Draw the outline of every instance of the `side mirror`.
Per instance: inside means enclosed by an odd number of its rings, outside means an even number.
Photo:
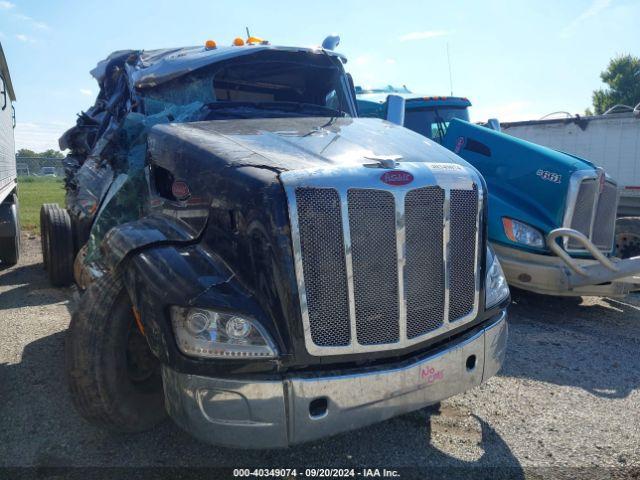
[[[330,50],[333,51],[339,45],[340,41],[340,37],[337,35],[328,35],[324,40],[322,44],[322,48],[326,50]]]
[[[501,126],[499,120],[495,118],[492,118],[488,120],[487,125],[488,128],[496,131],[499,132],[501,131]]]
[[[404,125],[405,113],[405,99],[398,95],[388,95],[386,104],[387,108],[386,115],[386,120],[397,125],[402,126]]]

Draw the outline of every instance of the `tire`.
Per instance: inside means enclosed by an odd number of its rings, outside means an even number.
[[[106,274],[91,285],[82,296],[67,333],[65,349],[67,378],[73,403],[79,414],[92,424],[116,432],[131,433],[149,430],[166,418],[159,361],[153,355],[135,322],[130,301],[120,275],[113,276]]]
[[[49,276],[50,283],[54,286],[60,287],[70,285],[73,281],[73,269],[74,255],[73,236],[71,226],[70,218],[66,210],[61,208],[56,205],[52,205],[49,209],[44,209],[44,236],[42,241],[44,250],[43,256]]]
[[[40,211],[40,221],[41,243],[41,247],[43,258],[43,266],[46,271],[48,267],[48,218],[52,209],[55,208],[59,208],[58,204],[42,204]]]
[[[616,223],[615,234],[616,256],[623,259],[638,256],[640,256],[640,217],[625,217],[617,219]]]
[[[14,195],[13,203],[7,203],[2,205],[2,208],[7,208],[9,211],[9,221],[13,223],[16,234],[11,237],[0,237],[0,260],[4,266],[12,266],[17,264],[19,260],[21,243],[20,236],[20,232],[21,232],[19,219],[17,198]]]

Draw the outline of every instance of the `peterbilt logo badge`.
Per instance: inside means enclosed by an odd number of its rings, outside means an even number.
[[[412,182],[414,178],[412,174],[408,172],[399,170],[392,171],[388,171],[384,173],[380,176],[381,181],[389,185],[395,186],[399,186],[406,185]]]
[[[181,201],[190,198],[191,194],[189,187],[187,183],[183,181],[178,180],[173,182],[171,189],[172,194],[176,199]]]

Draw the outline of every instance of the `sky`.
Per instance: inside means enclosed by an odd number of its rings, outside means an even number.
[[[149,49],[203,44],[208,38],[227,45],[248,26],[252,34],[279,45],[318,46],[327,35],[334,33],[342,37],[338,50],[349,58],[346,68],[359,86],[405,85],[414,92],[426,95],[447,95],[451,93],[447,48],[450,53],[453,94],[470,98],[472,121],[496,118],[505,121],[536,119],[555,110],[581,114],[591,103],[591,91],[602,86],[599,75],[614,55],[629,53],[640,56],[640,0],[573,0],[395,1],[324,0],[319,2],[299,1],[191,1],[0,0],[0,42],[7,58],[17,98],[16,148],[28,148],[38,151],[57,147],[57,138],[75,123],[76,114],[92,106],[98,86],[89,73],[98,61],[118,49]]]

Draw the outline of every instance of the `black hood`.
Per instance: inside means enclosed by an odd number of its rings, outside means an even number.
[[[180,224],[188,224],[200,247],[221,260],[234,273],[229,285],[242,292],[240,304],[226,306],[231,310],[244,312],[258,319],[276,340],[283,365],[296,366],[343,361],[340,357],[319,359],[310,356],[305,347],[291,236],[288,202],[281,174],[291,171],[341,166],[350,167],[374,163],[376,159],[392,158],[399,162],[414,162],[408,168],[416,168],[415,163],[423,162],[467,164],[454,154],[419,134],[379,119],[323,118],[300,118],[221,120],[154,126],[149,136],[148,157],[151,168],[151,179],[158,193],[152,194],[151,209],[162,216],[180,220]],[[188,184],[192,196],[184,202],[162,201],[157,194],[170,200],[172,180],[179,180]],[[219,299],[209,299],[206,290],[188,299],[188,305],[206,307],[216,305]],[[389,353],[375,352],[350,357],[349,361],[382,358]],[[247,299],[251,299],[258,305],[249,311]]]
[[[326,166],[369,163],[376,159],[388,157],[396,158],[400,162],[431,162],[467,164],[455,154],[426,138],[409,130],[379,119],[331,118],[315,118],[302,118],[226,120],[160,125],[153,128],[156,134],[173,136],[206,152],[212,153],[230,166],[253,166],[283,171]]]

